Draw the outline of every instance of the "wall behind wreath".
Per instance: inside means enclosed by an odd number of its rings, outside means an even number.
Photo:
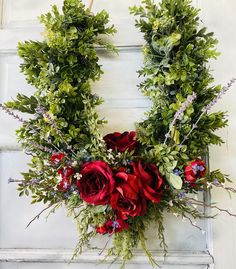
[[[15,122],[4,115],[0,114],[0,243],[0,269],[52,268],[63,269],[69,267],[63,261],[63,257],[67,257],[64,249],[72,248],[76,241],[76,233],[73,223],[65,217],[63,210],[46,222],[43,218],[25,231],[25,227],[29,220],[41,209],[37,206],[29,206],[29,199],[17,197],[16,186],[12,184],[7,184],[8,177],[19,177],[19,172],[25,168],[27,158],[19,150],[14,137]],[[101,63],[103,64],[105,73],[101,81],[94,86],[94,90],[106,99],[106,102],[100,110],[101,114],[106,116],[110,124],[104,129],[104,133],[116,130],[129,130],[133,128],[134,121],[142,118],[142,114],[150,103],[138,93],[136,86],[138,79],[135,72],[141,66],[142,60],[139,46],[143,43],[141,36],[134,27],[134,20],[128,12],[128,6],[140,3],[140,0],[95,0],[93,11],[105,8],[111,14],[112,22],[118,27],[118,32],[113,41],[121,48],[119,57],[105,57],[101,54]],[[30,93],[33,89],[25,81],[18,68],[19,60],[16,54],[16,48],[17,42],[29,39],[39,39],[41,29],[35,18],[40,14],[48,10],[51,4],[62,4],[62,0],[43,0],[39,1],[25,0],[0,0],[1,27],[0,34],[0,103],[8,100],[18,92]],[[236,0],[195,0],[194,4],[202,9],[202,21],[210,30],[214,31],[219,41],[219,49],[222,53],[218,60],[211,64],[217,83],[226,83],[231,77],[236,76],[236,51],[235,47],[236,39],[236,19],[234,15],[236,11]],[[186,268],[193,269],[213,268],[210,257],[206,252],[206,243],[208,235],[204,236],[187,224],[177,220],[171,216],[167,216],[167,239],[171,250],[168,262],[163,268],[174,269]],[[209,231],[209,237],[208,248],[212,251],[215,257],[215,269],[236,269],[236,263],[236,220],[232,219],[226,215],[221,215],[212,224],[213,237],[211,237],[210,226],[205,223],[199,223]],[[229,114],[229,127],[222,131],[221,134],[226,142],[221,148],[215,147],[211,149],[211,169],[220,168],[236,180],[236,109],[235,102],[236,92],[235,87],[219,103],[215,109],[227,110]],[[218,201],[220,207],[229,208],[236,212],[236,198],[229,199],[227,194],[215,191],[212,195],[212,201]],[[91,262],[96,260],[93,255],[82,256],[80,265],[75,264],[68,268],[90,268],[94,266]],[[139,265],[130,265],[129,268],[148,268],[141,256]],[[23,263],[16,263],[16,258],[25,259]],[[150,244],[154,248],[156,242],[152,240]],[[107,268],[106,264],[98,268]],[[18,249],[26,250],[23,254]],[[54,263],[60,260],[60,264]],[[34,254],[36,258],[32,261]],[[12,261],[7,263],[6,259]],[[50,263],[40,263],[46,261]]]

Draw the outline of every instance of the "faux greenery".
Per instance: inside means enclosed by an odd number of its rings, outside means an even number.
[[[41,16],[40,20],[45,26],[44,41],[27,41],[18,45],[19,56],[23,59],[21,70],[25,75],[29,84],[33,85],[36,90],[32,97],[18,94],[15,100],[0,106],[7,112],[22,122],[22,126],[17,132],[18,139],[27,154],[32,155],[29,172],[22,173],[24,179],[19,185],[20,195],[32,195],[32,203],[43,202],[51,212],[63,205],[67,207],[69,215],[76,219],[80,237],[73,256],[82,252],[84,246],[89,246],[90,241],[109,219],[118,219],[119,210],[109,203],[87,203],[79,191],[82,187],[84,166],[94,164],[98,160],[112,169],[111,182],[119,185],[121,180],[119,173],[135,174],[139,163],[147,165],[158,178],[160,185],[160,193],[152,200],[145,198],[145,209],[133,215],[126,213],[122,230],[118,231],[119,225],[112,228],[112,246],[106,250],[108,256],[121,259],[123,268],[126,261],[132,258],[134,249],[140,243],[152,264],[157,264],[146,246],[145,231],[152,222],[156,222],[158,242],[166,253],[167,247],[164,234],[163,213],[168,212],[189,220],[192,225],[200,229],[197,225],[193,223],[192,218],[208,218],[196,206],[218,207],[197,200],[190,195],[201,191],[207,191],[214,186],[223,187],[228,178],[219,171],[206,171],[205,163],[200,158],[208,154],[208,146],[214,144],[220,145],[223,141],[214,132],[218,129],[226,126],[227,122],[224,112],[209,112],[210,108],[233,83],[234,79],[224,88],[212,85],[214,80],[209,70],[209,61],[219,55],[215,48],[217,41],[212,34],[200,26],[199,11],[193,7],[190,0],[163,0],[158,4],[151,0],[143,0],[141,5],[130,8],[131,13],[138,17],[136,25],[144,35],[145,43],[143,47],[144,65],[137,73],[144,78],[139,87],[142,93],[152,101],[152,107],[146,114],[145,120],[136,124],[137,139],[133,139],[133,133],[125,134],[128,145],[126,149],[107,147],[107,140],[120,134],[111,134],[106,139],[101,136],[100,129],[105,123],[96,112],[96,108],[103,100],[91,92],[91,82],[99,80],[102,72],[96,47],[101,46],[109,53],[118,51],[104,36],[116,33],[114,26],[108,26],[109,18],[105,11],[94,14],[82,4],[81,0],[65,0],[61,14],[54,5],[51,12]],[[26,122],[10,110],[16,110],[32,115]],[[94,178],[91,174],[89,180]]]

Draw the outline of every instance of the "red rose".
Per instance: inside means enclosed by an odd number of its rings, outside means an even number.
[[[190,183],[195,183],[196,179],[204,177],[206,173],[206,166],[205,162],[199,159],[196,160],[189,163],[191,164],[185,167],[185,180],[189,182]]]
[[[106,221],[106,223],[105,224],[101,226],[96,228],[96,232],[102,234],[104,234],[109,233],[110,235],[114,233],[121,232],[125,229],[128,229],[129,226],[128,225],[125,221],[121,219],[118,219],[114,221],[110,220]]]
[[[130,131],[132,132],[126,132],[122,133],[116,132],[109,134],[107,134],[104,138],[104,142],[105,140],[108,149],[116,150],[122,153],[122,152],[127,151],[125,150],[131,151],[135,149],[137,145],[137,140],[135,140],[136,132],[134,131]]]
[[[72,176],[75,172],[74,168],[70,166],[66,166],[68,167],[64,167],[58,170],[58,175],[59,173],[62,177],[63,178],[68,178]]]
[[[154,203],[158,203],[160,202],[163,191],[163,184],[164,182],[158,169],[156,165],[143,163],[139,160],[138,164],[134,163],[132,163],[134,174],[141,180],[142,184],[142,190],[144,194],[145,197],[150,200]]]
[[[82,176],[80,180],[77,180],[77,184],[80,194],[81,198],[85,201],[90,204],[99,205],[104,205],[109,203],[111,194],[114,189],[115,183],[112,171],[106,163],[102,161],[95,161],[91,162],[88,162],[83,165],[80,172],[81,176]]]
[[[64,159],[65,155],[64,153],[56,153],[52,155],[50,160],[52,164],[58,164]]]
[[[140,190],[140,183],[138,179],[135,175],[128,174],[124,172],[120,172],[116,174],[116,177],[117,185],[115,189],[115,190],[112,195],[111,201],[111,205],[113,209],[118,211],[118,213],[117,213],[122,219],[126,219],[128,215],[133,217],[138,216],[143,216],[146,211],[146,202],[145,198],[141,195]]]

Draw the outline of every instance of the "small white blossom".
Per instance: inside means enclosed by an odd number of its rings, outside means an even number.
[[[74,179],[75,177],[78,181],[79,180],[83,177],[82,176],[80,173],[76,173],[74,176]]]
[[[46,164],[46,166],[50,165],[50,162],[48,160],[44,160],[43,162],[45,166]]]
[[[173,201],[171,201],[173,200],[169,201],[169,204],[172,208],[173,204]]]
[[[177,213],[173,213],[174,216],[177,217],[180,215]]]
[[[212,183],[207,182],[207,188],[210,188],[212,185]]]
[[[109,158],[107,159],[114,160],[114,156],[113,155],[109,153],[107,157]]]
[[[62,179],[63,179],[61,174],[60,173],[57,177],[58,182],[62,181]]]
[[[78,162],[77,161],[73,161],[71,165],[73,166],[71,167],[77,167],[78,166]]]

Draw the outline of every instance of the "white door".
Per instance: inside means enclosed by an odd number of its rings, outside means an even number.
[[[20,171],[26,170],[27,156],[22,153],[18,147],[14,135],[14,129],[18,126],[14,120],[1,113],[0,120],[0,269],[36,269],[93,268],[99,259],[97,251],[86,250],[77,260],[68,267],[68,262],[71,256],[71,250],[76,244],[77,236],[73,220],[66,218],[65,210],[61,210],[47,220],[42,217],[26,230],[26,224],[44,207],[39,205],[30,205],[30,199],[18,197],[15,184],[8,184],[8,177],[20,179]],[[140,47],[142,40],[141,36],[134,27],[134,20],[128,12],[128,6],[142,2],[138,0],[119,0],[115,1],[107,0],[95,0],[93,10],[106,9],[111,15],[112,21],[119,30],[113,41],[120,47],[120,56],[108,58],[100,56],[105,73],[101,81],[94,85],[94,90],[107,100],[98,113],[106,116],[109,122],[104,132],[133,130],[135,121],[140,119],[150,103],[137,92],[138,79],[136,73],[142,63],[142,57]],[[173,216],[166,215],[166,239],[169,246],[169,255],[164,259],[158,249],[158,242],[154,237],[155,227],[150,227],[148,244],[164,269],[205,269],[214,267],[213,261],[210,253],[214,253],[215,269],[236,269],[236,254],[236,220],[223,215],[213,222],[205,221],[197,223],[207,232],[203,234],[187,223],[177,219]],[[51,4],[62,5],[62,0],[0,0],[0,9],[2,29],[0,31],[0,102],[4,102],[15,96],[18,91],[29,95],[33,90],[26,82],[18,67],[20,62],[16,49],[17,42],[30,39],[40,39],[40,33],[42,29],[35,18],[42,13],[48,11]],[[193,3],[202,9],[202,19],[209,29],[215,31],[216,35],[220,42],[219,47],[222,55],[217,62],[212,63],[217,83],[226,83],[232,76],[236,75],[236,50],[234,44],[236,40],[236,0],[204,0],[200,0]],[[211,168],[219,167],[233,178],[236,177],[236,144],[235,140],[236,130],[236,108],[235,104],[236,92],[232,90],[217,107],[229,112],[230,127],[221,132],[227,143],[222,148],[211,148]],[[230,200],[226,194],[215,191],[212,196],[212,200],[218,200],[220,207],[227,207],[236,210],[234,203],[235,199]],[[142,252],[137,252],[135,259],[126,268],[151,268]],[[108,268],[106,264],[97,266],[97,268]],[[112,268],[119,268],[117,264]]]

